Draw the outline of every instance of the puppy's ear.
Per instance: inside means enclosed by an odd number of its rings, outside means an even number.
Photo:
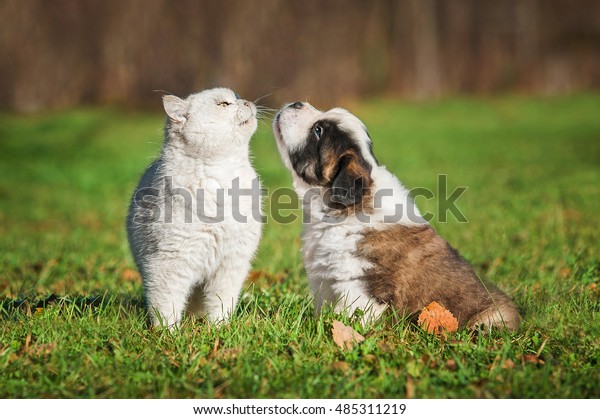
[[[345,154],[339,161],[337,166],[335,175],[333,177],[326,203],[329,207],[339,209],[347,208],[361,202],[366,190],[371,186],[372,180],[370,174],[372,169],[369,163],[362,158],[354,154]]]
[[[180,124],[184,124],[187,120],[188,114],[188,102],[176,96],[172,95],[163,96],[163,106],[166,113],[171,120],[172,121]]]

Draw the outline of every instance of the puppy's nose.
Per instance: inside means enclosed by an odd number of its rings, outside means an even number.
[[[294,108],[295,109],[301,109],[303,107],[303,103],[298,101],[290,105],[290,107]]]

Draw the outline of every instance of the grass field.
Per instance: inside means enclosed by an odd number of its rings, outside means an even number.
[[[301,224],[279,225],[269,218],[253,273],[231,324],[218,329],[202,320],[187,320],[178,334],[146,328],[141,285],[127,247],[124,225],[127,203],[140,174],[161,146],[162,115],[137,113],[114,109],[83,109],[36,116],[0,115],[0,398],[27,397],[193,397],[260,398],[265,397],[342,398],[469,397],[557,398],[600,397],[600,301],[600,96],[582,95],[546,100],[515,97],[488,99],[451,99],[435,103],[401,104],[385,100],[348,105],[369,127],[377,157],[409,187],[427,187],[437,193],[437,174],[448,174],[449,193],[455,186],[469,187],[457,204],[469,222],[432,220],[434,225],[473,265],[478,273],[505,289],[524,311],[521,331],[484,336],[461,331],[441,339],[428,335],[411,323],[391,316],[366,330],[351,319],[341,319],[366,337],[365,341],[344,352],[332,341],[332,312],[315,319],[299,252]],[[267,121],[253,140],[255,164],[267,188],[290,186],[290,178],[279,160]],[[437,200],[418,199],[421,210],[435,212]]]

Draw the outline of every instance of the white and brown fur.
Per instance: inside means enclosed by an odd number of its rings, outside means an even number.
[[[505,327],[514,331],[518,328],[519,314],[514,304],[506,294],[495,287],[482,281],[467,262],[422,218],[407,190],[373,155],[370,138],[363,123],[348,111],[338,108],[323,113],[307,103],[296,102],[282,108],[275,118],[273,128],[277,144],[286,167],[291,171],[295,188],[302,201],[305,221],[303,257],[318,313],[325,302],[334,304],[336,310],[351,314],[357,309],[363,310],[365,322],[378,318],[388,306],[403,314],[414,314],[434,300],[448,308],[463,326]],[[390,223],[388,217],[396,214],[396,220]],[[383,189],[385,194],[376,194]]]

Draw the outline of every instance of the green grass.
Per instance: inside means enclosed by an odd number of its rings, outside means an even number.
[[[472,263],[478,273],[506,289],[524,311],[521,331],[483,336],[460,331],[443,340],[427,335],[409,322],[391,317],[365,329],[351,319],[344,319],[367,338],[348,352],[337,348],[331,338],[331,322],[338,317],[329,312],[315,319],[299,252],[301,224],[279,225],[269,218],[254,269],[262,272],[247,287],[231,324],[218,329],[202,320],[187,320],[178,334],[146,328],[141,289],[126,242],[124,220],[129,197],[141,172],[160,148],[163,117],[157,114],[130,113],[113,109],[83,109],[36,116],[0,116],[0,377],[0,397],[290,397],[341,398],[468,397],[567,398],[600,396],[600,330],[598,285],[600,281],[600,96],[581,95],[548,100],[513,97],[490,99],[452,99],[436,103],[404,104],[382,100],[348,106],[368,125],[379,159],[409,187],[429,187],[437,194],[437,174],[447,174],[449,187],[468,186],[458,205],[470,223],[432,221],[436,228]],[[290,186],[290,177],[280,163],[267,123],[253,140],[255,163],[266,187]],[[436,200],[417,199],[422,210],[436,212]]]

